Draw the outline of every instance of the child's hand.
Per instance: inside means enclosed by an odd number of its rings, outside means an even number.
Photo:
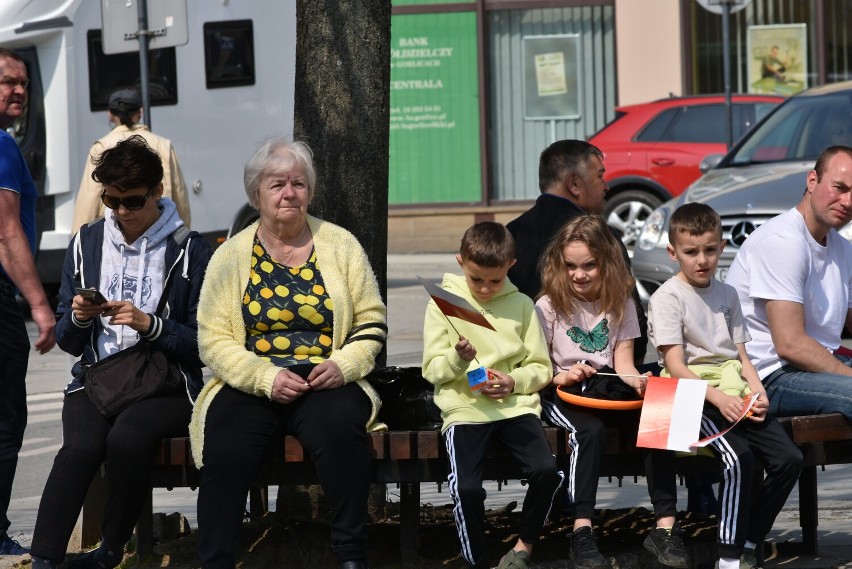
[[[596,373],[596,369],[587,364],[578,362],[571,366],[568,370],[558,373],[552,380],[553,384],[560,386],[572,386],[583,381]]]
[[[710,393],[709,389],[714,391],[712,398],[709,399],[712,404],[717,407],[724,418],[731,423],[737,421],[742,413],[744,404],[743,399],[739,397],[731,395],[727,395],[717,389],[713,388],[708,388],[708,396]]]
[[[474,360],[477,353],[476,349],[472,346],[468,340],[462,336],[459,336],[459,342],[455,345],[455,349],[459,355],[462,359],[469,362]]]
[[[622,378],[622,380],[633,388],[639,396],[644,398],[644,394],[647,386],[648,378],[651,374],[651,372],[647,372],[640,376],[633,376],[625,378]]]
[[[488,368],[487,372],[489,378],[485,386],[480,389],[480,393],[493,399],[501,399],[512,393],[515,385],[514,379],[509,375],[499,371]]]
[[[769,405],[768,397],[765,391],[761,390],[757,399],[751,409],[751,414],[748,418],[754,422],[763,422],[765,419],[768,411]],[[744,401],[744,404],[752,396],[748,395]]]

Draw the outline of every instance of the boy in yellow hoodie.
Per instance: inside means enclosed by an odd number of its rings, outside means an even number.
[[[533,545],[538,539],[548,516],[553,498],[563,479],[545,437],[540,420],[541,407],[538,391],[550,383],[552,372],[548,349],[531,299],[520,292],[505,276],[515,261],[514,240],[503,225],[495,222],[480,222],[469,228],[464,234],[457,260],[465,276],[445,274],[442,285],[444,289],[465,299],[486,318],[494,330],[456,319],[451,324],[432,300],[427,307],[424,326],[423,376],[435,386],[435,401],[442,413],[442,431],[450,464],[449,487],[454,503],[454,513],[463,556],[471,568],[490,568],[484,526],[484,491],[482,487],[484,458],[493,439],[505,445],[522,468],[523,476],[529,482],[517,544],[500,561],[497,569],[528,569]],[[481,389],[471,390],[467,372],[486,367],[488,380]]]

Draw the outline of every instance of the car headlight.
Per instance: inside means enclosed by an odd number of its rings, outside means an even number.
[[[649,251],[657,247],[661,241],[665,236],[664,246],[667,242],[666,231],[666,223],[667,215],[666,210],[662,208],[658,208],[649,215],[640,233],[637,243],[639,248],[645,251]]]

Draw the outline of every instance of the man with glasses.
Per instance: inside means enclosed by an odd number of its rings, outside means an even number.
[[[24,159],[14,139],[4,130],[26,111],[28,78],[24,61],[12,50],[0,47],[0,556],[24,554],[28,552],[7,534],[10,524],[7,514],[18,457],[27,421],[26,380],[30,342],[24,319],[16,300],[16,290],[20,292],[29,304],[33,319],[39,332],[35,347],[43,355],[55,345],[54,330],[55,318],[39,279],[33,258],[36,241],[35,214],[37,194],[35,186]]]
[[[163,186],[163,195],[176,203],[178,214],[188,228],[191,221],[189,200],[187,190],[175,151],[170,140],[152,133],[146,125],[139,123],[142,112],[142,101],[137,91],[133,89],[120,89],[110,94],[108,106],[108,119],[114,126],[112,131],[97,141],[90,150],[75,204],[74,218],[72,224],[72,233],[76,233],[82,225],[104,216],[104,208],[100,198],[100,186],[91,177],[94,166],[91,159],[99,156],[105,150],[113,147],[120,141],[134,135],[141,135],[151,148],[159,154],[164,169]]]

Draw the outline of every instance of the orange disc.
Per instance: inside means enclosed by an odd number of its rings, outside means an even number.
[[[644,400],[611,400],[591,398],[572,394],[562,390],[561,388],[557,388],[557,395],[564,401],[571,404],[584,407],[607,410],[628,410],[641,409]]]

